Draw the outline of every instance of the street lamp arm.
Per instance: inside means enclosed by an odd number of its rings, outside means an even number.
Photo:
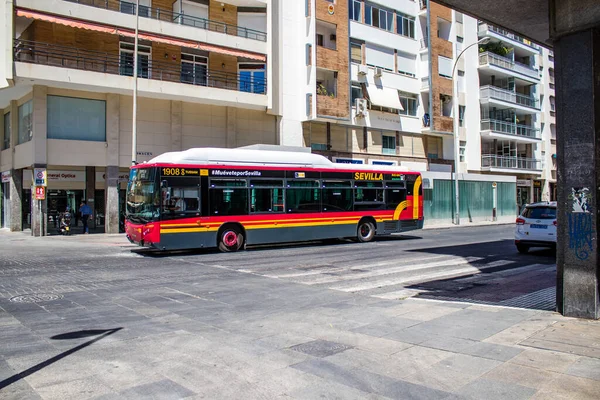
[[[470,48],[476,45],[477,45],[481,44],[485,42],[486,44],[489,40],[489,38],[485,37],[487,38],[483,38],[476,42],[471,44],[464,49],[462,51],[457,57],[454,63],[452,71],[452,78],[454,78],[454,73],[458,62],[461,56]]]

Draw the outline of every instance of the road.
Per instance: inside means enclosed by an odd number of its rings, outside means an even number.
[[[255,247],[243,252],[225,254],[212,251],[154,254],[125,243],[123,236],[86,236],[34,238],[20,234],[0,232],[0,398],[27,398],[159,398],[435,398],[497,392],[499,383],[485,387],[505,363],[533,358],[520,344],[556,322],[556,314],[545,311],[554,308],[555,260],[551,251],[542,250],[521,256],[512,244],[512,225],[418,231],[362,244],[346,241]],[[502,379],[502,392],[513,398],[528,398],[543,389],[519,384],[520,375],[514,384]],[[589,360],[590,348],[578,345],[588,353],[568,358],[573,363]],[[587,383],[581,376],[578,381],[565,386]],[[401,368],[393,362],[412,363]],[[547,375],[549,386],[556,377]]]

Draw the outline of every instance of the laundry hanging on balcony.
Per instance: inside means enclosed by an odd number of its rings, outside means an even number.
[[[153,34],[138,32],[138,39],[146,40],[188,48],[196,49],[255,60],[259,61],[266,62],[266,56],[264,55],[205,43]],[[105,33],[131,37],[135,37],[135,32],[129,29],[113,27],[85,21],[42,13],[23,9],[16,9],[16,16],[21,17],[39,20],[71,27],[79,29],[85,29]]]

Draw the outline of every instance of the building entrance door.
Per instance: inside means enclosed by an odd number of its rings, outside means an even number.
[[[517,190],[517,199],[518,211],[519,215],[522,210],[523,206],[524,206],[529,203],[530,195],[530,188],[528,187],[519,187],[518,185]]]
[[[2,183],[2,202],[1,213],[0,218],[1,216],[1,222],[0,226],[3,228],[8,228],[10,223],[10,189],[8,183]]]

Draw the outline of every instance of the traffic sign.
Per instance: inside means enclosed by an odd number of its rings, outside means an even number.
[[[36,186],[35,195],[36,200],[45,200],[46,196],[46,188],[43,186]]]
[[[34,176],[34,182],[35,186],[41,186],[46,187],[47,185],[47,170],[44,168],[35,168],[33,178]]]

